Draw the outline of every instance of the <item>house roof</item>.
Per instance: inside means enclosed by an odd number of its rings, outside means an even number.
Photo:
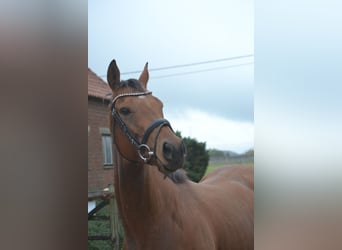
[[[99,98],[109,100],[111,99],[111,94],[112,92],[108,84],[104,81],[91,70],[88,67],[88,96],[96,97]]]

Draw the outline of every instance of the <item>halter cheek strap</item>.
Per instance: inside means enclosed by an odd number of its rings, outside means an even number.
[[[163,126],[167,126],[171,128],[169,121],[163,118],[155,120],[151,124],[147,129],[143,136],[141,143],[137,140],[135,136],[131,133],[129,129],[123,121],[120,116],[118,112],[115,108],[115,103],[119,98],[129,96],[142,96],[152,94],[151,90],[146,92],[134,93],[127,93],[121,94],[115,97],[112,102],[112,115],[114,120],[116,121],[123,132],[129,140],[136,148],[139,156],[145,163],[149,161],[153,156],[156,158],[156,153],[151,150],[147,143],[149,137],[153,130],[159,127],[158,133],[155,138],[154,151],[156,147],[156,142],[161,129]],[[114,122],[113,124],[113,134],[114,132]],[[113,138],[113,144],[114,142],[114,136]],[[123,156],[121,152],[119,153]]]

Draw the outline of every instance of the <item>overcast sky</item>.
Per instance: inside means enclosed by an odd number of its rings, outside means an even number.
[[[254,139],[253,93],[254,89],[253,77],[254,71],[253,43],[254,17],[254,2],[250,0],[213,0],[207,1],[187,0],[160,1],[156,0],[100,1],[88,0],[88,65],[98,76],[105,76],[108,65],[112,59],[116,59],[121,72],[124,73],[143,69],[145,62],[149,62],[150,76],[148,87],[158,97],[163,101],[165,117],[169,119],[174,129],[181,131],[183,136],[190,136],[207,143],[207,148],[213,148],[243,152],[253,147]],[[157,68],[178,65],[198,63],[207,62],[203,64],[156,71],[152,70]],[[137,78],[139,73],[121,75],[122,79],[129,78]],[[239,59],[227,60],[231,57],[248,56]],[[219,59],[228,59],[218,62],[209,62]]]

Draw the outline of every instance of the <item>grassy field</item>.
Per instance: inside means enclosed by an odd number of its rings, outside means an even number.
[[[241,165],[254,167],[254,162],[245,162],[247,163],[235,164],[224,164],[210,165],[208,166],[206,171],[205,174],[205,175],[209,173],[219,167],[226,166]]]

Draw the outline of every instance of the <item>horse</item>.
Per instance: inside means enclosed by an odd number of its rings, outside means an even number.
[[[207,175],[198,183],[191,182],[182,168],[186,154],[186,148],[182,141],[174,132],[168,120],[164,119],[162,102],[147,89],[147,83],[149,79],[148,64],[146,64],[138,79],[120,80],[120,71],[114,59],[108,67],[107,76],[108,83],[112,91],[112,100],[109,106],[110,110],[110,127],[113,140],[113,152],[116,156],[116,166],[114,170],[114,177],[115,195],[124,232],[125,238],[123,244],[123,249],[134,250],[175,250],[192,249],[196,250],[243,249],[249,250],[254,248],[254,206],[253,202],[254,192],[254,167],[232,167],[218,168]]]

